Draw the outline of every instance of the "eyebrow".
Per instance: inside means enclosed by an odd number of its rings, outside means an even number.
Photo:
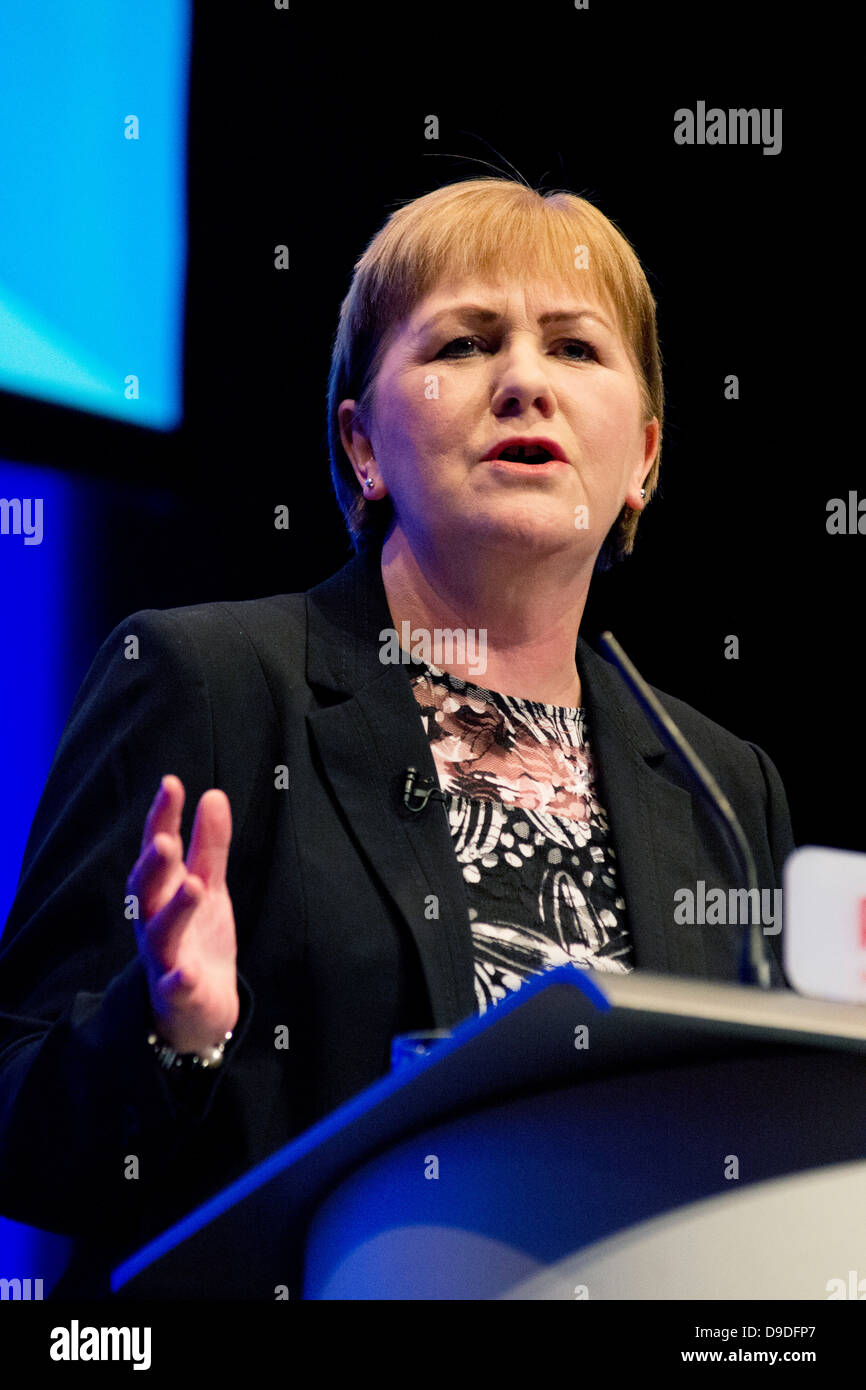
[[[416,336],[420,336],[443,318],[453,316],[484,323],[491,323],[503,317],[499,312],[476,304],[459,304],[446,307],[434,314],[419,327]],[[602,315],[591,309],[569,309],[571,310],[553,311],[540,315],[537,320],[541,327],[551,322],[576,321],[585,317],[593,318],[610,331],[614,331],[609,323]]]

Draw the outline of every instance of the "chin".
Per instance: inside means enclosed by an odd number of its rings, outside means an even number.
[[[459,528],[461,534],[471,537],[479,544],[520,556],[554,554],[569,551],[590,554],[590,532],[576,530],[571,515],[563,517],[561,510],[546,516],[540,516],[537,509],[512,507],[506,514],[475,515]],[[455,523],[454,535],[458,529]]]

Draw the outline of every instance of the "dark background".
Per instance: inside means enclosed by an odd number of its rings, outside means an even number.
[[[0,455],[50,464],[89,480],[79,520],[81,622],[68,675],[68,703],[109,629],[132,611],[306,589],[345,563],[352,551],[329,484],[325,406],[331,340],[355,260],[395,206],[449,181],[517,170],[533,186],[581,193],[611,217],[635,246],[658,302],[666,391],[661,487],[641,522],[634,556],[594,583],[582,630],[589,637],[609,625],[647,679],[769,751],[789,791],[796,841],[866,849],[860,799],[866,762],[858,684],[865,537],[826,534],[827,501],[857,487],[865,472],[850,423],[858,357],[840,341],[850,291],[843,259],[859,255],[847,183],[839,171],[838,112],[816,100],[815,74],[825,73],[815,35],[780,5],[735,12],[593,3],[587,12],[542,0],[530,6],[348,7],[196,6],[189,146],[190,225],[184,426],[167,435],[0,393]],[[719,107],[783,107],[783,149],[774,157],[755,147],[679,147],[673,141],[674,111],[702,100]],[[273,529],[273,508],[282,502],[291,509],[288,533]],[[740,401],[725,401],[722,383],[729,372],[739,375]],[[291,270],[274,270],[274,246],[290,246]],[[740,637],[740,660],[723,659],[727,634]],[[439,116],[439,141],[424,139],[425,117]]]

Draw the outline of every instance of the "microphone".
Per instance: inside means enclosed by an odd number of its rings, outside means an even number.
[[[742,828],[728,800],[707,768],[699,758],[677,725],[636,669],[610,631],[605,631],[600,639],[605,651],[609,653],[630,687],[638,702],[649,716],[663,740],[679,757],[713,812],[739,864],[750,891],[749,901],[761,903],[754,858]],[[772,989],[771,973],[766,944],[758,911],[758,921],[751,920],[744,936],[740,968],[740,981],[745,984],[752,983],[763,989]]]
[[[441,790],[437,788],[433,778],[419,774],[416,768],[411,766],[406,768],[403,795],[403,803],[408,811],[415,813],[425,810],[430,799],[436,799],[446,803],[448,799]]]

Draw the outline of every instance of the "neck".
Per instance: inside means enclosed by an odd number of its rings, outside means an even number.
[[[552,555],[516,558],[475,547],[473,564],[462,554],[456,564],[454,550],[440,555],[432,548],[418,556],[397,526],[382,546],[381,572],[390,612],[403,648],[406,629],[428,633],[432,642],[437,629],[465,634],[465,643],[443,644],[448,657],[433,663],[455,676],[502,693],[553,705],[580,706],[581,690],[575,659],[576,644],[593,568],[575,564],[574,556]]]

